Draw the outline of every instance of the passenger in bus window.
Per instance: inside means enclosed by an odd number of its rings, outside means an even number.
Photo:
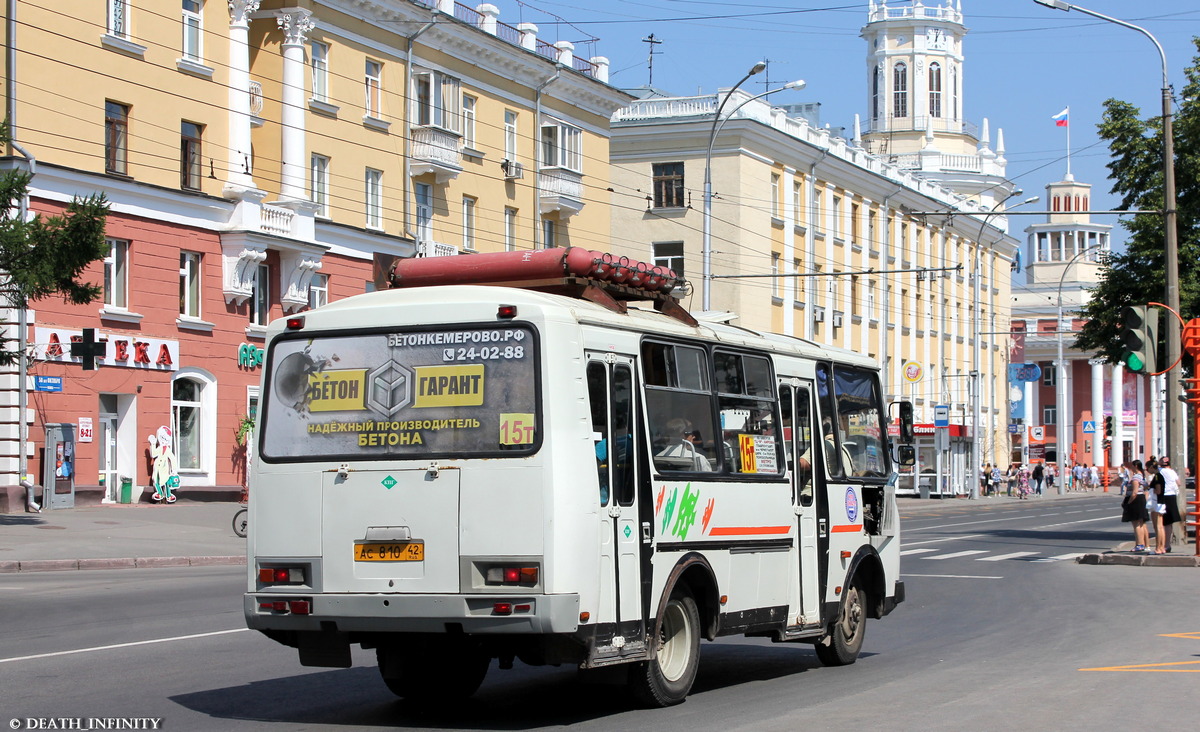
[[[701,447],[693,441],[692,434],[696,433],[698,443],[700,440],[699,435],[688,420],[681,418],[673,418],[667,422],[666,430],[671,440],[667,447],[656,454],[655,461],[656,467],[661,470],[682,471],[712,472],[711,462],[701,451]]]

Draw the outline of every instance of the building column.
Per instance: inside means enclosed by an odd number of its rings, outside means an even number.
[[[251,170],[251,110],[249,65],[250,59],[248,34],[250,15],[259,9],[260,0],[230,0],[229,57],[229,115],[228,166],[224,190],[226,197],[241,198],[242,193],[256,188]]]
[[[1092,444],[1093,464],[1102,465],[1106,462],[1103,455],[1104,424],[1103,403],[1104,361],[1089,358],[1092,382],[1091,393],[1091,409],[1094,423],[1096,428],[1094,433],[1090,437]]]
[[[1124,366],[1118,363],[1113,366],[1111,381],[1111,399],[1114,429],[1112,451],[1109,462],[1118,465],[1123,462],[1123,442],[1125,438],[1122,418],[1123,414],[1123,402],[1122,387],[1124,371]],[[1133,458],[1139,459],[1136,435],[1133,447]]]
[[[280,200],[308,200],[305,182],[307,167],[306,155],[305,52],[306,34],[315,27],[311,11],[298,8],[290,8],[276,13],[278,25],[284,33],[284,41],[281,47],[283,56],[281,129],[282,139],[281,152],[282,166]]]

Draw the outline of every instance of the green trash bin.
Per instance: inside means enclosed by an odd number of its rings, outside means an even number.
[[[120,493],[119,502],[122,504],[130,504],[132,501],[132,478],[122,476],[120,479]]]

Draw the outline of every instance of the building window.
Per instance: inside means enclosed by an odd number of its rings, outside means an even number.
[[[128,147],[128,121],[130,106],[109,101],[105,105],[105,168],[107,173],[126,175],[128,171],[127,165]]]
[[[828,227],[830,232],[835,239],[842,239],[841,221],[842,213],[842,198],[836,195],[831,197],[830,221],[828,223]]]
[[[129,249],[130,243],[124,240],[110,238],[106,241],[110,247],[108,255],[104,260],[104,302],[106,306],[124,309],[128,307],[127,291],[128,283],[127,278]]]
[[[309,284],[308,305],[309,309],[316,309],[328,304],[328,288],[329,276],[321,274],[314,274]]]
[[[518,116],[516,112],[506,109],[504,117],[504,159],[513,162],[517,160],[517,143],[518,139],[517,132],[517,124]]]
[[[463,130],[463,141],[464,147],[472,150],[476,149],[476,111],[477,99],[472,96],[464,94],[462,98]]]
[[[771,287],[772,297],[781,299],[782,295],[780,273],[780,255],[772,251],[771,258]]]
[[[108,0],[107,5],[107,32],[112,35],[122,38],[128,38],[130,29],[129,20],[129,3],[125,0]]]
[[[903,118],[908,117],[908,87],[907,68],[906,63],[900,62],[893,67],[893,117],[898,118]]]
[[[516,228],[518,212],[515,208],[506,207],[504,210],[504,251],[516,251]]]
[[[329,45],[314,40],[310,45],[310,59],[312,82],[312,99],[319,102],[328,102],[328,61]]]
[[[190,61],[198,62],[202,61],[202,15],[203,3],[199,0],[182,0],[182,22],[183,28],[182,51],[183,58]]]
[[[314,153],[311,157],[310,172],[310,199],[317,207],[316,216],[329,217],[329,170],[330,158]]]
[[[652,163],[653,202],[654,208],[681,208],[685,206],[684,197],[684,165],[681,161],[676,163]]]
[[[186,317],[201,318],[201,301],[200,297],[201,287],[201,266],[202,254],[194,252],[181,251],[179,272],[180,280],[180,297],[179,314]]]
[[[803,219],[803,209],[802,205],[803,195],[802,183],[799,181],[793,181],[793,188],[792,192],[794,217],[796,218],[795,224],[801,224]]]
[[[414,188],[416,223],[416,234],[419,243],[431,243],[433,238],[432,231],[433,207],[433,199],[432,186],[426,183],[417,183]]]
[[[550,122],[542,126],[542,166],[547,167],[558,167],[577,172],[582,172],[581,164],[582,156],[581,151],[582,129],[560,122]]]
[[[557,247],[557,229],[555,220],[548,218],[542,218],[542,232],[543,236],[542,243],[543,248],[549,249]]]
[[[190,378],[176,378],[172,384],[172,399],[171,403],[172,415],[173,441],[179,470],[201,470],[202,393],[205,385],[201,382]]]
[[[181,126],[180,163],[180,186],[185,189],[197,190],[201,188],[202,174],[202,164],[201,143],[203,126],[192,122],[182,121]]]
[[[1050,426],[1056,425],[1056,405],[1044,405],[1042,408],[1042,421],[1043,425]]]
[[[254,282],[250,299],[250,321],[251,325],[266,326],[269,322],[270,298],[269,288],[270,278],[270,269],[266,263],[257,265]]]
[[[956,68],[952,65],[950,68],[950,82],[951,102],[950,117],[953,119],[959,119],[958,107],[959,103],[958,98],[958,85]]]
[[[929,116],[939,119],[942,115],[942,77],[940,64],[935,62],[930,64],[929,71]]]
[[[684,243],[680,240],[670,242],[656,242],[652,244],[654,265],[671,269],[681,279],[684,275]]]
[[[462,222],[463,250],[471,251],[475,249],[475,217],[476,199],[465,195],[462,199]]]
[[[1043,385],[1049,387],[1057,386],[1057,367],[1051,362],[1041,363],[1042,375],[1043,376],[1042,383]]]
[[[381,118],[382,70],[382,64],[368,59],[365,63],[365,77],[364,81],[365,99],[364,107],[365,111],[365,116],[373,118]]]
[[[772,172],[770,182],[770,215],[774,218],[781,218],[781,209],[780,176]]]
[[[460,79],[436,72],[422,71],[414,74],[414,101],[417,106],[415,117],[417,125],[428,126],[436,126],[452,132],[461,132],[461,103],[462,97]]]
[[[383,171],[367,168],[365,172],[365,204],[366,226],[370,228],[382,228],[382,179]]]
[[[867,287],[866,312],[866,317],[870,320],[877,320],[876,307],[876,285],[875,281],[869,281]]]

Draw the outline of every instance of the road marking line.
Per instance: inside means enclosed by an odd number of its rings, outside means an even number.
[[[977,534],[973,535],[968,535],[948,537],[917,542],[904,542],[903,546],[913,547],[928,544],[943,543],[951,541],[956,541],[977,538],[987,536],[986,534]]]
[[[1169,666],[1200,665],[1200,661],[1189,661],[1187,662],[1173,662],[1158,664],[1154,664],[1108,667],[1084,668],[1078,669],[1081,671],[1122,671],[1145,672],[1174,673],[1200,673],[1200,668],[1188,669],[1172,669],[1162,668]]]
[[[1083,553],[1072,553],[1043,558],[1033,561],[1042,562],[1051,562],[1075,559],[1085,554]]]
[[[903,556],[938,551],[934,548],[917,548],[915,549],[902,550],[899,555]]]
[[[1166,634],[1159,634],[1163,637],[1171,637],[1193,639],[1200,640],[1200,632],[1184,632],[1186,633]]]
[[[1004,578],[1001,576],[962,575],[927,574],[921,574],[901,573],[901,577],[946,578],[979,579],[999,580]]]
[[[1037,555],[1039,552],[1025,551],[1001,555],[977,558],[976,561],[1000,561],[1009,559],[1013,559],[1025,556]]]
[[[239,628],[237,629],[227,630],[149,640],[72,650],[0,659],[0,663],[5,663],[45,658],[107,650],[185,640],[243,632],[250,628]]]
[[[930,560],[943,560],[952,558],[956,558],[987,553],[986,550],[967,550],[954,553],[940,555],[928,557],[923,557],[923,559]]]

